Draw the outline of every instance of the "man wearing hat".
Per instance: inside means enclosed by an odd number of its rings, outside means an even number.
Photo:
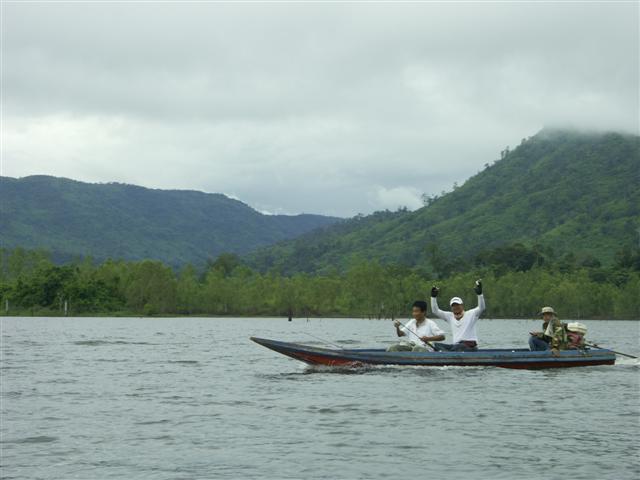
[[[551,307],[543,307],[540,313],[543,318],[543,332],[530,332],[531,336],[529,340],[530,350],[546,350],[550,349],[554,355],[558,354],[559,350],[563,350],[567,348],[568,344],[567,332],[564,324],[561,323],[556,314],[555,310]]]
[[[478,306],[465,312],[463,301],[460,297],[453,297],[450,301],[451,312],[441,311],[438,306],[437,299],[439,290],[435,285],[431,291],[431,305],[433,313],[436,317],[446,321],[451,327],[453,338],[453,344],[434,343],[434,347],[438,350],[461,351],[473,351],[477,350],[477,344],[478,340],[476,330],[476,324],[481,314],[485,309],[485,303],[482,291],[482,284],[480,280],[475,281],[474,289],[478,297]]]
[[[547,306],[542,308],[540,315],[542,315],[543,321],[542,331],[538,332],[530,332],[529,345],[531,351],[540,351],[549,350],[552,337],[545,334],[548,330],[550,321],[557,318],[555,310],[551,307]]]

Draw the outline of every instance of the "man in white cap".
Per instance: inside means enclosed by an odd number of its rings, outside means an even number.
[[[465,312],[463,300],[459,297],[454,297],[450,300],[451,312],[441,311],[438,306],[437,301],[439,290],[435,285],[431,291],[431,305],[433,313],[436,317],[446,321],[451,327],[453,338],[453,344],[434,343],[434,347],[438,350],[461,351],[473,351],[477,350],[478,340],[476,330],[476,324],[481,314],[485,309],[485,303],[482,291],[482,284],[479,279],[475,283],[474,289],[478,297],[478,306]]]

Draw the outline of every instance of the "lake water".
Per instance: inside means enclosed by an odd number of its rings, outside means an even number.
[[[374,479],[378,478],[489,479],[640,479],[640,364],[618,357],[618,365],[559,370],[526,371],[486,368],[383,367],[352,372],[312,369],[249,341],[249,335],[319,344],[318,337],[353,348],[383,346],[395,340],[391,322],[348,319],[293,320],[267,319],[9,318],[0,318],[2,339],[1,416],[1,458],[3,478],[38,479],[210,479]],[[639,355],[640,322],[588,321],[589,339],[624,352]],[[540,321],[482,319],[479,328],[483,347],[526,346],[527,332],[540,327]]]

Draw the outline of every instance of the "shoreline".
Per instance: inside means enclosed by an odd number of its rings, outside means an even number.
[[[233,315],[189,314],[167,314],[145,315],[127,312],[118,312],[109,314],[102,313],[65,315],[23,313],[13,314],[1,314],[0,319],[5,318],[103,318],[161,319],[168,318],[197,318],[220,319],[281,319],[287,322],[289,317],[281,315],[266,315],[262,314],[250,315]],[[325,319],[342,319],[374,321],[392,321],[393,319],[389,317],[384,318],[356,316],[334,315],[327,315],[323,316],[313,315],[308,316],[292,317],[292,321],[322,320]],[[640,321],[640,318],[623,318],[589,317],[582,318],[578,317],[561,318],[561,321]],[[494,317],[482,317],[483,320],[521,320],[542,321],[537,317],[496,316]],[[410,315],[394,317],[396,319],[410,319]],[[426,318],[436,319],[433,315]]]

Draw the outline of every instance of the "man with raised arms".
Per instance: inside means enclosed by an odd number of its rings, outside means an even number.
[[[433,314],[437,317],[447,322],[451,327],[453,338],[453,344],[434,343],[435,350],[462,351],[477,351],[478,339],[476,330],[476,326],[481,314],[485,309],[485,303],[482,291],[482,284],[479,279],[475,283],[474,289],[478,297],[478,306],[465,312],[463,301],[460,297],[453,297],[450,301],[451,311],[443,311],[439,309],[437,301],[439,290],[435,285],[431,291],[431,305]]]

